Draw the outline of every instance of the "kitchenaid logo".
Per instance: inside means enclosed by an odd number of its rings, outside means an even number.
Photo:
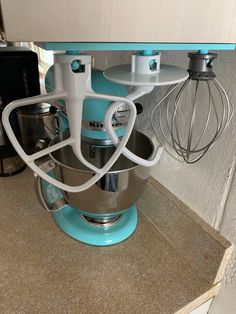
[[[89,127],[91,128],[100,129],[104,129],[105,127],[104,128],[104,124],[103,122],[95,121],[89,121]],[[112,125],[113,127],[117,127],[122,126],[122,124],[118,122],[113,122]]]

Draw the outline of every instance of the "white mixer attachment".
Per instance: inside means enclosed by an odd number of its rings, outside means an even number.
[[[68,192],[80,192],[86,190],[98,181],[113,165],[122,153],[136,163],[144,166],[149,167],[157,163],[161,155],[162,148],[157,149],[154,155],[149,160],[145,160],[137,156],[131,152],[125,147],[131,135],[136,117],[136,107],[133,100],[151,91],[154,87],[146,86],[138,88],[132,93],[126,97],[121,97],[110,95],[95,93],[91,87],[91,56],[85,55],[69,55],[63,54],[55,56],[55,81],[56,85],[55,92],[47,94],[14,101],[5,108],[2,115],[3,124],[7,134],[15,149],[20,156],[31,169],[43,179],[61,189]],[[51,102],[60,99],[65,100],[70,132],[69,138],[31,155],[26,154],[19,143],[11,127],[9,119],[10,113],[17,108],[43,102]],[[83,156],[81,150],[81,126],[83,106],[83,102],[85,98],[103,99],[114,102],[107,110],[104,123],[107,131],[112,141],[117,147],[114,153],[105,165],[101,168],[97,168],[86,160]],[[39,167],[34,161],[57,150],[67,145],[71,146],[76,157],[87,167],[96,173],[90,180],[79,186],[70,186],[63,183],[50,176]],[[129,118],[124,135],[121,140],[118,139],[112,125],[113,116],[124,103],[128,106],[130,111]]]

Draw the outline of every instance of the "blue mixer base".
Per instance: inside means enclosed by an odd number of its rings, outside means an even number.
[[[123,211],[119,220],[112,225],[108,227],[96,226],[86,222],[82,216],[80,211],[66,204],[60,211],[53,213],[53,216],[58,226],[62,230],[68,235],[73,238],[84,243],[97,246],[106,246],[115,244],[120,242],[128,238],[135,230],[137,226],[138,220],[138,212],[136,206],[134,205],[125,211]]]
[[[60,229],[73,238],[84,243],[99,246],[106,246],[118,243],[128,238],[136,229],[138,222],[138,212],[136,206],[134,205],[129,208],[118,213],[109,214],[105,215],[88,213],[89,212],[82,211],[69,205],[64,205],[59,211],[52,211],[53,217]],[[46,203],[51,204],[63,197],[61,190],[44,180],[42,180],[42,190],[44,199]],[[92,224],[86,221],[81,215],[89,216],[95,218],[109,218],[120,215],[120,219],[118,220],[110,226],[105,227]],[[54,176],[51,172],[50,175]]]

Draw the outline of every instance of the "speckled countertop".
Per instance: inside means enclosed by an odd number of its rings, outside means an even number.
[[[158,314],[187,313],[216,294],[228,257],[230,244],[214,230],[164,188],[153,180],[149,183],[145,194],[138,203],[139,211],[139,225],[134,235],[120,244],[109,247],[93,247],[78,242],[70,238],[58,229],[51,216],[42,209],[34,194],[32,172],[27,169],[19,175],[8,178],[0,178],[0,309],[0,313],[87,313],[117,313]]]

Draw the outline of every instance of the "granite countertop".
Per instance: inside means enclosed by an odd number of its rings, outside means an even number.
[[[45,212],[37,201],[34,193],[32,172],[27,169],[19,175],[7,178],[0,178],[0,234],[1,238],[0,247],[0,313],[7,313],[87,313],[118,313],[156,314],[187,313],[214,296],[218,292],[220,282],[230,251],[230,243],[203,221],[187,207],[157,182],[151,179],[146,191],[138,203],[139,213],[139,224],[135,234],[122,243],[108,247],[96,247],[83,244],[72,239],[58,229],[49,213]]]

